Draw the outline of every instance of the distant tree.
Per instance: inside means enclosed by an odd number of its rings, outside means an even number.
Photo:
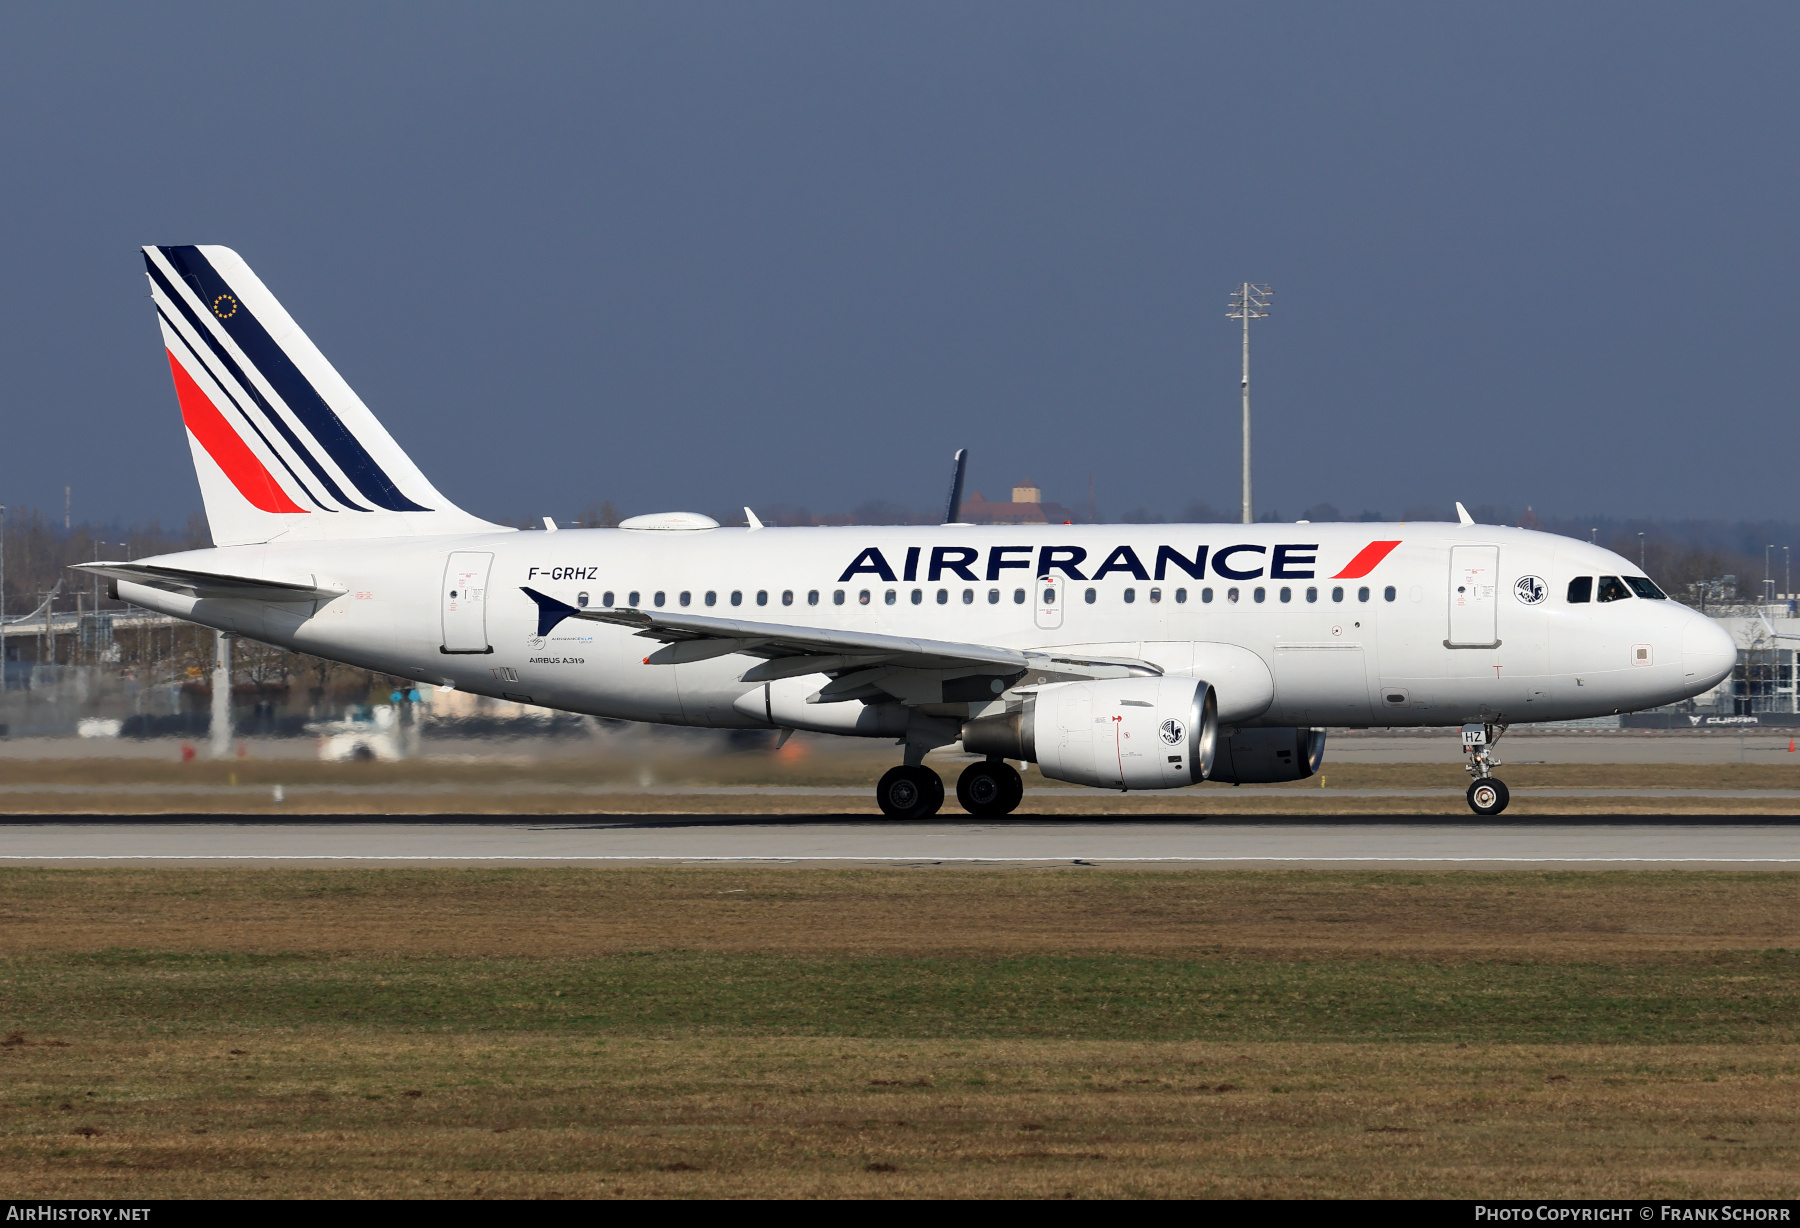
[[[1335,506],[1328,503],[1321,503],[1303,512],[1301,518],[1313,522],[1337,522],[1343,519],[1339,511]]]
[[[1233,521],[1235,517],[1219,510],[1206,501],[1196,499],[1188,503],[1181,514],[1180,520],[1184,523],[1205,523],[1209,524],[1226,523]]]

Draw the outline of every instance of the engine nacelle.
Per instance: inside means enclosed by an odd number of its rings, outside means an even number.
[[[1213,767],[1217,736],[1217,701],[1211,684],[1196,679],[1162,676],[1048,684],[1025,693],[1021,708],[963,723],[962,744],[967,752],[1037,762],[1044,777],[1085,785],[1122,789],[1178,788],[1205,780]]]
[[[1291,728],[1240,729],[1229,737],[1220,739],[1215,763],[1209,779],[1222,783],[1251,784],[1291,782],[1308,778],[1316,772],[1323,761],[1326,733],[1324,729]]]

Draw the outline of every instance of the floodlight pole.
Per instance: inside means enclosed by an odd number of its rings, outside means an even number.
[[[1244,282],[1234,291],[1229,306],[1228,318],[1243,320],[1241,394],[1242,400],[1242,524],[1253,523],[1251,451],[1250,384],[1250,321],[1254,318],[1265,318],[1268,314],[1268,299],[1273,293],[1268,285]]]

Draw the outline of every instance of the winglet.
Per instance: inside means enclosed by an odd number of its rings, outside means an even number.
[[[943,524],[955,524],[960,522],[960,518],[968,453],[966,449],[958,449],[953,458],[953,473]]]
[[[557,600],[528,587],[520,589],[538,605],[538,613],[537,636],[545,636],[564,620],[581,612],[578,608]]]
[[[1460,525],[1469,526],[1476,523],[1467,511],[1462,503],[1459,501],[1454,504],[1458,515],[1458,521]]]
[[[745,506],[744,511],[747,523],[751,531],[759,530],[765,527],[749,506]]]

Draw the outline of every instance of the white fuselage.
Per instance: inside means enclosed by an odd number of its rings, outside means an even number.
[[[1222,722],[1261,726],[1436,726],[1581,718],[1666,704],[1708,690],[1731,670],[1736,648],[1711,622],[1671,600],[1567,601],[1571,579],[1639,574],[1620,556],[1574,539],[1500,526],[1346,524],[970,526],[558,531],[282,543],[218,548],[141,561],[346,590],[327,602],[279,603],[185,597],[121,581],[123,599],[225,631],[404,677],[599,716],[721,728],[781,725],[745,696],[761,688],[739,680],[760,659],[737,654],[670,666],[643,662],[658,645],[622,627],[568,619],[541,638],[528,586],[569,605],[628,607],[1031,650],[1055,649],[1150,662],[1168,673],[1204,677],[1217,688]],[[1398,542],[1361,576],[1337,577],[1381,542]],[[444,652],[454,633],[475,636],[474,651]]]

